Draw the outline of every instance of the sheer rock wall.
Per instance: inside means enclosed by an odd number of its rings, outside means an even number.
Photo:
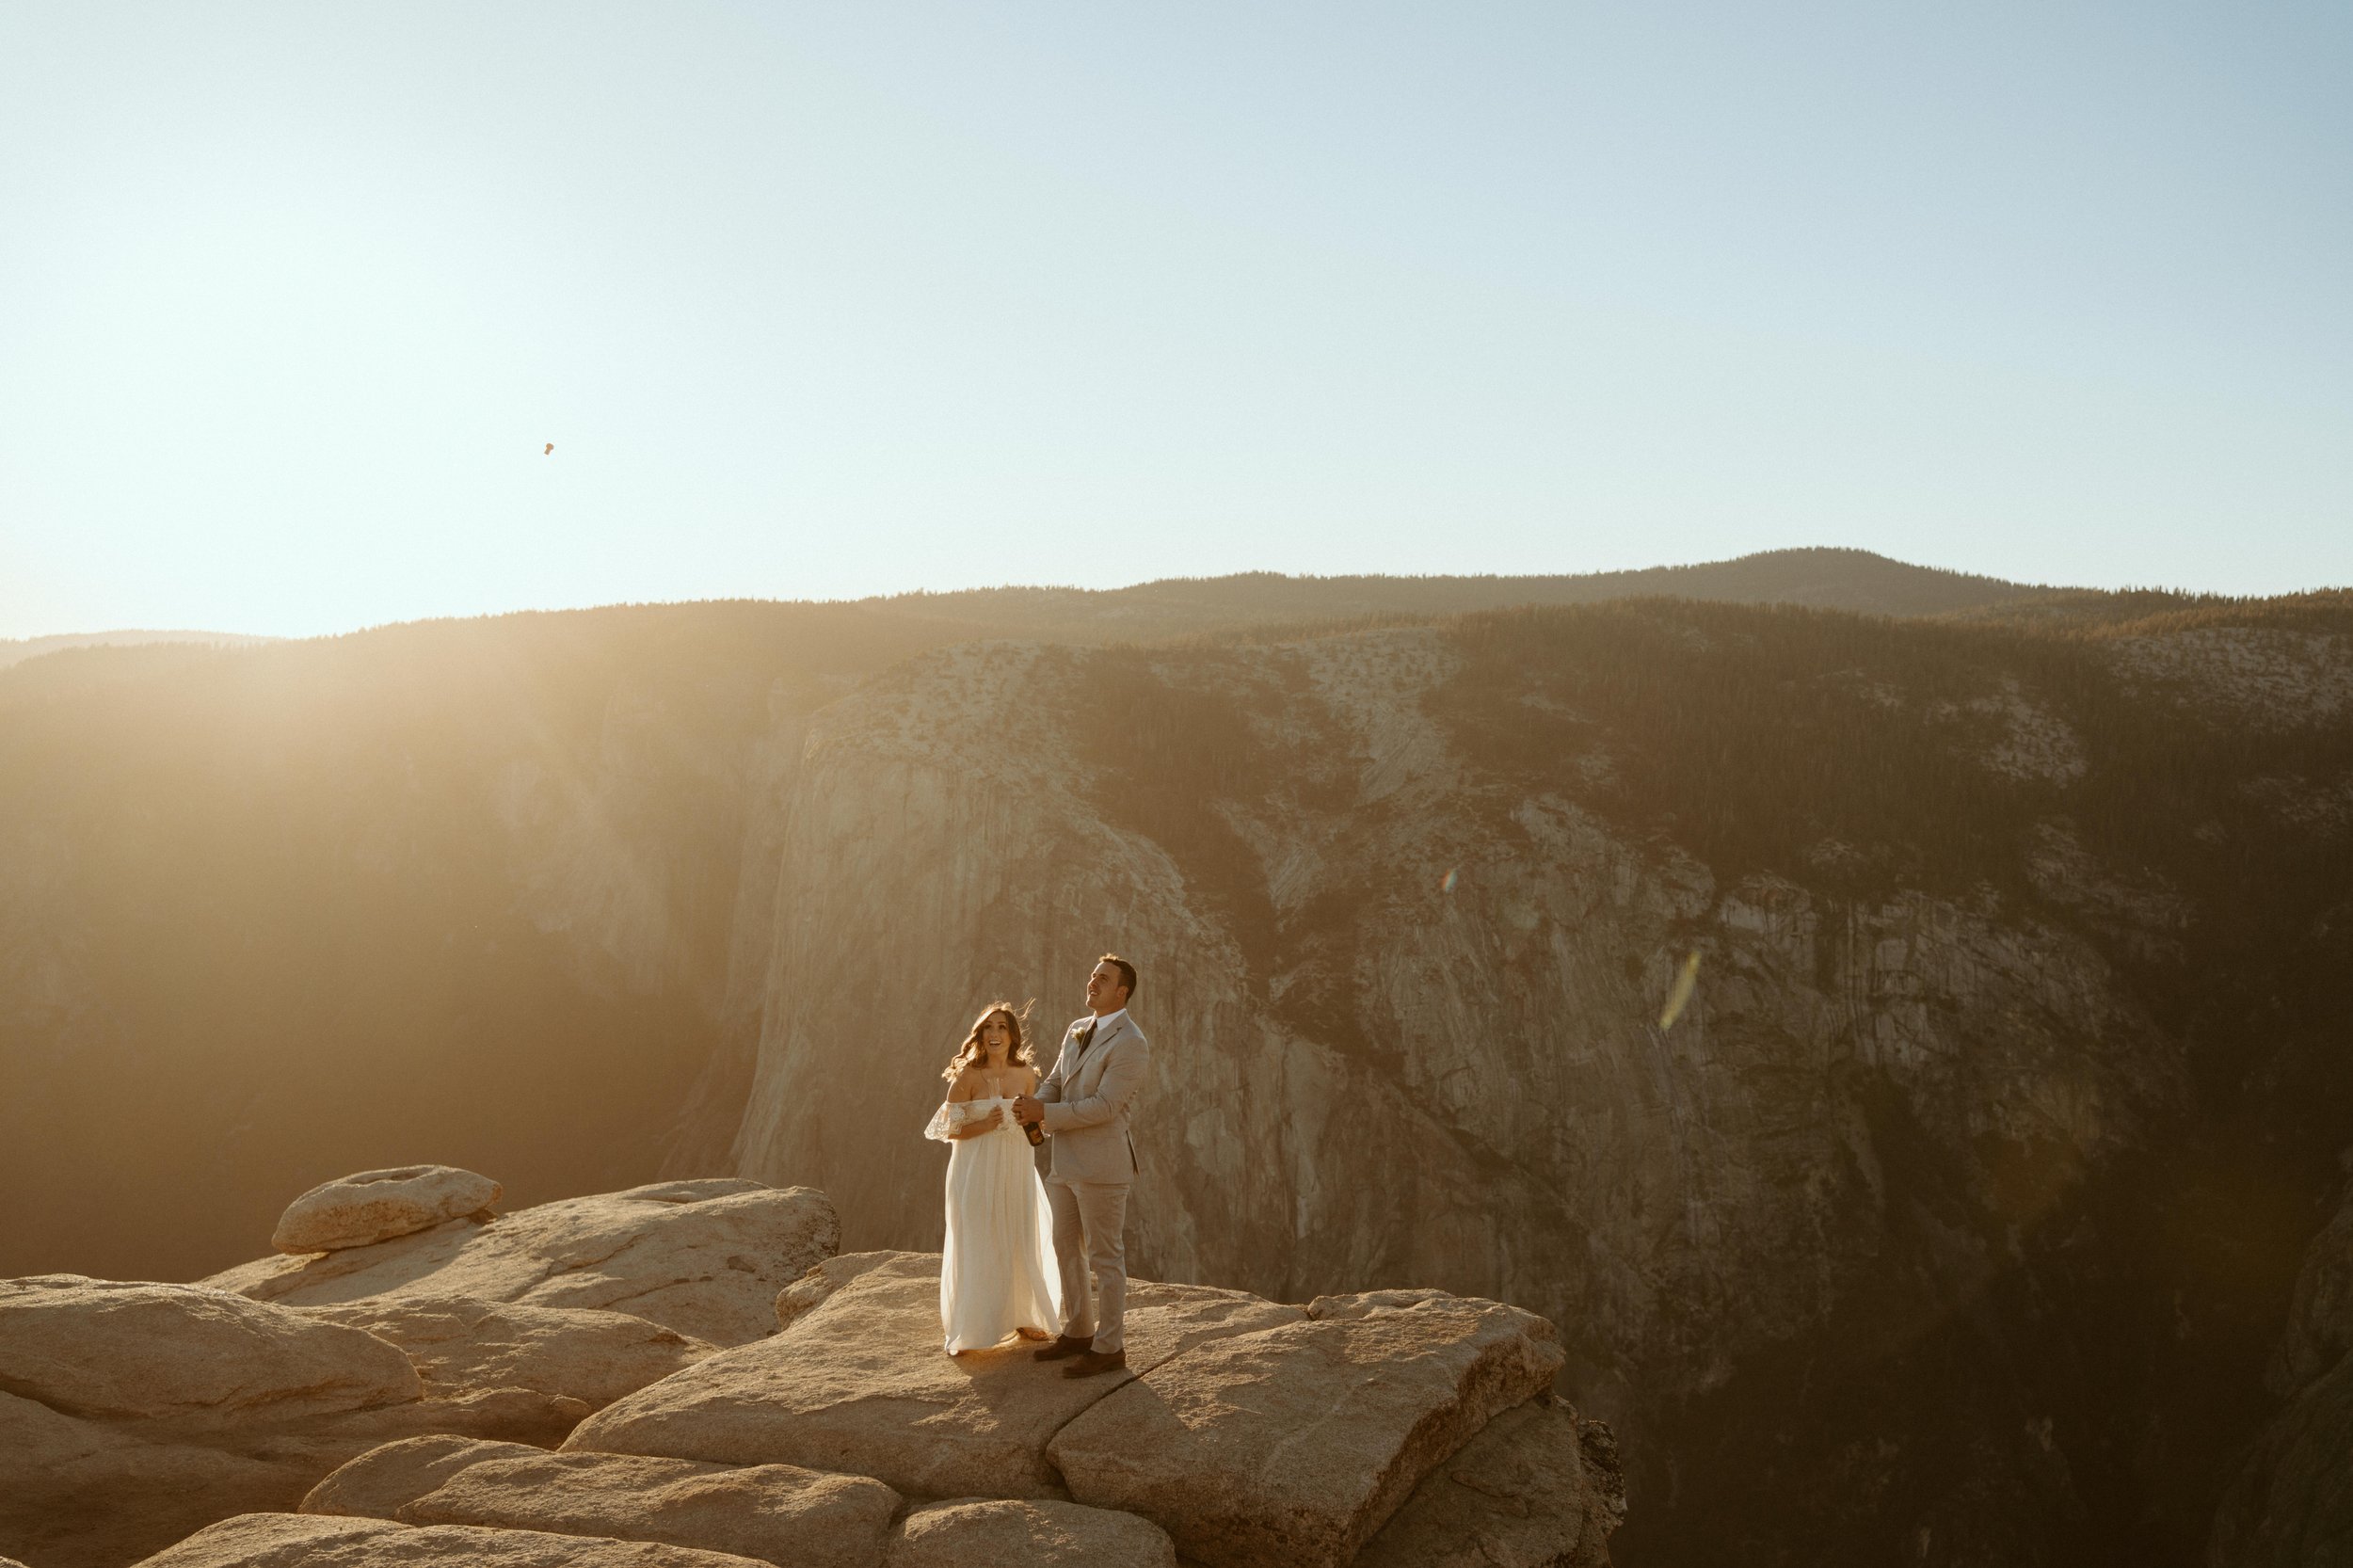
[[[743,1175],[832,1192],[851,1248],[936,1246],[938,1193],[906,1174],[940,1065],[983,1001],[1045,991],[1032,1028],[1050,1045],[1097,952],[1114,946],[1143,971],[1135,1014],[1155,1043],[1154,1079],[1140,1108],[1131,1256],[1147,1277],[1226,1281],[1282,1301],[1411,1281],[1529,1304],[1560,1322],[1578,1402],[1636,1433],[1721,1389],[1745,1363],[1850,1332],[1858,1297],[1881,1295],[1871,1331],[1897,1345],[1971,1309],[2049,1207],[2183,1105],[2185,1063],[2087,941],[2002,904],[1911,894],[1845,904],[1762,876],[1727,886],[1672,847],[1634,840],[1563,795],[1520,795],[1460,754],[1432,712],[1453,665],[1438,633],[1398,630],[1150,670],[1148,695],[1181,704],[1188,680],[1250,715],[1242,744],[1280,749],[1290,764],[1264,791],[1175,803],[1096,706],[1087,655],[1007,644],[942,651],[824,712],[770,807],[782,850],[756,1068],[734,1144]],[[1998,1484],[2025,1493],[2048,1484],[2049,1444],[2001,1398],[1967,1414]],[[1660,1005],[1689,953],[1701,955],[1695,998],[1669,1029]]]

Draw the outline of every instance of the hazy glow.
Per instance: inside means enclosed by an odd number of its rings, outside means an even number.
[[[89,5],[0,10],[0,636],[136,624],[299,633],[431,615],[660,598],[837,596],[1015,580],[1111,584],[1227,570],[1563,572],[1832,542],[2019,578],[2270,591],[2353,578],[2353,13],[2341,7],[1423,7]]]

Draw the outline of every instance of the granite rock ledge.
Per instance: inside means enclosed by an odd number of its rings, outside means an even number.
[[[433,1562],[898,1568],[1002,1560],[1166,1568],[1601,1568],[1624,1503],[1611,1439],[1551,1392],[1563,1360],[1551,1322],[1513,1305],[1419,1288],[1324,1297],[1302,1306],[1205,1286],[1138,1281],[1130,1297],[1128,1372],[1070,1381],[1017,1343],[950,1359],[940,1346],[937,1255],[889,1251],[837,1256],[839,1226],[824,1193],[731,1179],[673,1182],[488,1216],[472,1212],[398,1236],[300,1257],[277,1255],[188,1286],[44,1277],[0,1283],[0,1556],[32,1568],[250,1568],[299,1562],[370,1568]]]

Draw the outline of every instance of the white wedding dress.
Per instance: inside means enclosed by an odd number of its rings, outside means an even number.
[[[1009,1096],[940,1105],[924,1135],[949,1144],[951,1152],[946,1179],[946,1236],[940,1272],[941,1314],[948,1353],[993,1347],[1023,1327],[1053,1334],[1061,1325],[1058,1274],[1049,1254],[1052,1221],[1048,1202],[1035,1168],[1032,1148],[1012,1117]],[[951,1129],[985,1116],[995,1107],[1005,1112],[999,1127],[968,1138],[951,1139]]]

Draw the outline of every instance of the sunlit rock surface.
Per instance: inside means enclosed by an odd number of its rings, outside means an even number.
[[[486,1223],[461,1218],[408,1237],[304,1258],[264,1258],[203,1280],[204,1285],[294,1307],[460,1296],[535,1306],[618,1310],[712,1344],[738,1344],[774,1331],[774,1296],[810,1266],[836,1252],[840,1229],[824,1193],[808,1189],[773,1190],[757,1180],[721,1178],[657,1183],[616,1193],[561,1200],[511,1212]]]
[[[1624,1506],[1614,1471],[1582,1465],[1577,1418],[1545,1391],[1562,1364],[1552,1324],[1519,1308],[1424,1288],[1279,1304],[1236,1290],[1137,1281],[1129,1297],[1128,1371],[1075,1380],[1022,1341],[951,1358],[941,1343],[938,1255],[881,1252],[819,1258],[768,1304],[769,1335],[721,1350],[621,1310],[539,1306],[424,1292],[419,1279],[528,1282],[584,1232],[635,1254],[629,1301],[671,1312],[687,1284],[650,1271],[704,1266],[717,1204],[721,1234],[744,1213],[798,1216],[790,1244],[831,1249],[831,1208],[818,1192],[766,1192],[740,1180],[572,1200],[525,1214],[506,1246],[469,1256],[484,1226],[327,1255],[380,1254],[322,1276],[264,1261],[230,1276],[275,1302],[205,1286],[133,1285],[58,1276],[1,1283],[0,1372],[41,1398],[0,1393],[0,1544],[34,1568],[429,1563],[694,1565],[750,1560],[780,1568],[909,1568],[984,1560],[1174,1568],[1179,1553],[1199,1568],[1341,1567],[1384,1527],[1383,1563],[1449,1562],[1449,1527],[1481,1512],[1429,1480],[1440,1473],[1520,1519],[1492,1537],[1514,1551],[1551,1542],[1561,1562],[1596,1563]],[[325,1285],[344,1300],[295,1307],[285,1298]],[[616,1248],[579,1248],[607,1265]]]
[[[1581,1422],[1563,1401],[1543,1397],[1503,1413],[1421,1480],[1406,1502],[1354,1558],[1360,1568],[1593,1568],[1609,1562],[1608,1538],[1624,1517],[1625,1504],[1612,1435],[1598,1422]]]
[[[423,1437],[469,1452],[558,1444],[593,1409],[690,1366],[715,1347],[684,1324],[729,1340],[772,1334],[778,1288],[835,1248],[834,1212],[822,1192],[772,1191],[747,1179],[667,1183],[552,1204],[491,1220],[456,1219],[408,1236],[304,1257],[269,1256],[196,1287],[51,1276],[0,1282],[0,1535],[38,1568],[116,1568],[235,1512],[291,1512],[332,1471],[368,1451]]]
[[[294,1255],[366,1245],[426,1229],[444,1221],[489,1210],[504,1193],[501,1183],[474,1173],[437,1164],[364,1172],[338,1178],[305,1192],[288,1207],[270,1240],[279,1252]]]
[[[536,1306],[463,1297],[401,1296],[294,1309],[309,1317],[363,1330],[398,1347],[414,1365],[428,1394],[447,1399],[464,1391],[521,1387],[574,1400],[592,1411],[711,1354],[716,1347],[628,1312],[586,1308]]]
[[[913,1496],[1061,1496],[1066,1489],[1047,1450],[1055,1434],[1119,1384],[1117,1377],[1070,1380],[1032,1361],[1025,1341],[950,1358],[942,1345],[936,1254],[877,1258],[771,1339],[723,1352],[608,1407],[570,1434],[567,1449],[671,1455],[739,1464],[781,1464],[874,1476]],[[1210,1340],[1305,1320],[1305,1311],[1235,1291],[1137,1282],[1128,1294],[1127,1352],[1130,1372],[1144,1371]]]
[[[1301,1320],[1209,1341],[1147,1369],[1064,1426],[1048,1448],[1048,1456],[1078,1500],[1147,1515],[1163,1524],[1189,1559],[1242,1568],[1345,1564],[1435,1465],[1499,1415],[1542,1394],[1561,1364],[1550,1323],[1514,1308],[1428,1291],[1389,1291],[1312,1302]]]
[[[299,1455],[290,1459],[270,1451],[244,1452],[205,1443],[140,1434],[136,1427],[72,1418],[35,1400],[0,1392],[0,1548],[32,1568],[119,1568],[232,1512],[294,1508],[309,1484],[333,1463],[315,1464]]]
[[[869,1477],[814,1472],[784,1465],[729,1466],[676,1459],[589,1453],[493,1455],[468,1465],[401,1507],[395,1516],[405,1523],[477,1525],[673,1544],[815,1568],[872,1568],[881,1559],[887,1530],[904,1504],[898,1492]]]
[[[888,1543],[887,1568],[966,1568],[967,1564],[1016,1562],[1048,1568],[1176,1568],[1177,1560],[1173,1544],[1162,1529],[1133,1515],[1051,1500],[968,1499],[925,1505],[909,1512]]]
[[[317,1483],[303,1499],[299,1512],[304,1513],[398,1520],[401,1509],[431,1492],[456,1471],[491,1458],[528,1457],[543,1450],[525,1445],[480,1440],[447,1434],[434,1434],[388,1443],[368,1451],[335,1469]]]
[[[1384,1292],[1289,1307],[1234,1292],[1139,1282],[1129,1295],[1127,1374],[1071,1380],[1019,1343],[950,1358],[940,1346],[936,1255],[857,1255],[819,1269],[780,1305],[787,1323],[774,1339],[723,1352],[612,1406],[573,1432],[565,1457],[603,1452],[667,1455],[737,1465],[782,1464],[878,1476],[910,1497],[1065,1499],[1150,1521],[1189,1560],[1219,1568],[1346,1564],[1433,1470],[1459,1453],[1502,1413],[1540,1398],[1561,1364],[1550,1323],[1513,1307],[1426,1290]],[[1577,1468],[1553,1468],[1550,1491],[1498,1462],[1497,1486],[1544,1493],[1543,1505],[1564,1519],[1615,1518]],[[1475,1454],[1456,1466],[1476,1477],[1489,1463]],[[1392,1556],[1412,1561],[1419,1538]]]
[[[542,1532],[460,1527],[414,1528],[387,1522],[250,1512],[223,1521],[145,1560],[154,1568],[760,1568],[753,1559],[649,1543],[596,1540]]]
[[[417,1400],[423,1391],[415,1368],[399,1351],[366,1333],[200,1287],[104,1281],[60,1275],[0,1282],[0,1386],[69,1415],[103,1419],[134,1418],[203,1428],[344,1413]]]

